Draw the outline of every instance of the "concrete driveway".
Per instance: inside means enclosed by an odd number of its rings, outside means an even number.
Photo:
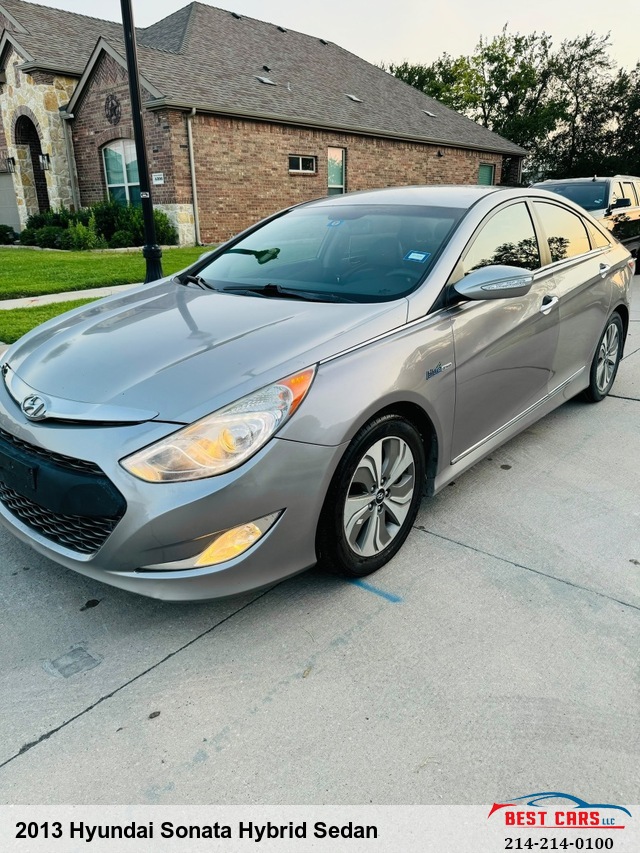
[[[637,663],[640,629],[640,292],[626,355],[611,397],[599,406],[572,401],[505,446],[423,507],[407,544],[392,563],[365,583],[349,583],[312,571],[265,591],[235,600],[194,605],[165,605],[100,585],[53,564],[0,530],[0,645],[2,652],[0,691],[0,797],[3,803],[354,803],[480,804],[539,790],[568,791],[591,802],[638,803],[640,791],[640,737]]]

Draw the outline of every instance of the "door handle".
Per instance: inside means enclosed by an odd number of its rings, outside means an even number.
[[[611,268],[611,266],[605,263],[600,263],[599,268],[599,272],[600,276],[604,279],[607,275],[609,271]]]
[[[559,302],[559,298],[556,296],[545,296],[543,300],[542,305],[539,312],[545,315],[549,313],[555,305]]]

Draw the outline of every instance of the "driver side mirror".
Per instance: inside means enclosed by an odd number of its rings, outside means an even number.
[[[517,267],[506,265],[491,265],[472,271],[454,285],[454,289],[460,296],[470,300],[480,300],[512,298],[527,295],[533,283],[533,275],[530,271]]]
[[[609,214],[611,211],[623,208],[631,207],[632,205],[631,199],[627,198],[619,198],[609,206],[608,210]]]

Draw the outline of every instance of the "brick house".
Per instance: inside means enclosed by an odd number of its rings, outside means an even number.
[[[392,185],[443,183],[505,183],[517,181],[524,150],[451,110],[331,42],[195,2],[137,34],[145,129],[155,205],[165,210],[177,225],[182,243],[221,241],[264,215],[290,204],[334,193]],[[139,197],[122,25],[18,0],[0,0],[0,220],[21,229],[32,212],[62,205],[75,208],[110,197],[134,204]]]

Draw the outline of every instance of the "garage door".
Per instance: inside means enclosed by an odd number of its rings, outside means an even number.
[[[5,224],[11,226],[17,233],[20,229],[19,219],[12,176],[10,173],[2,173],[0,176],[0,224]]]

